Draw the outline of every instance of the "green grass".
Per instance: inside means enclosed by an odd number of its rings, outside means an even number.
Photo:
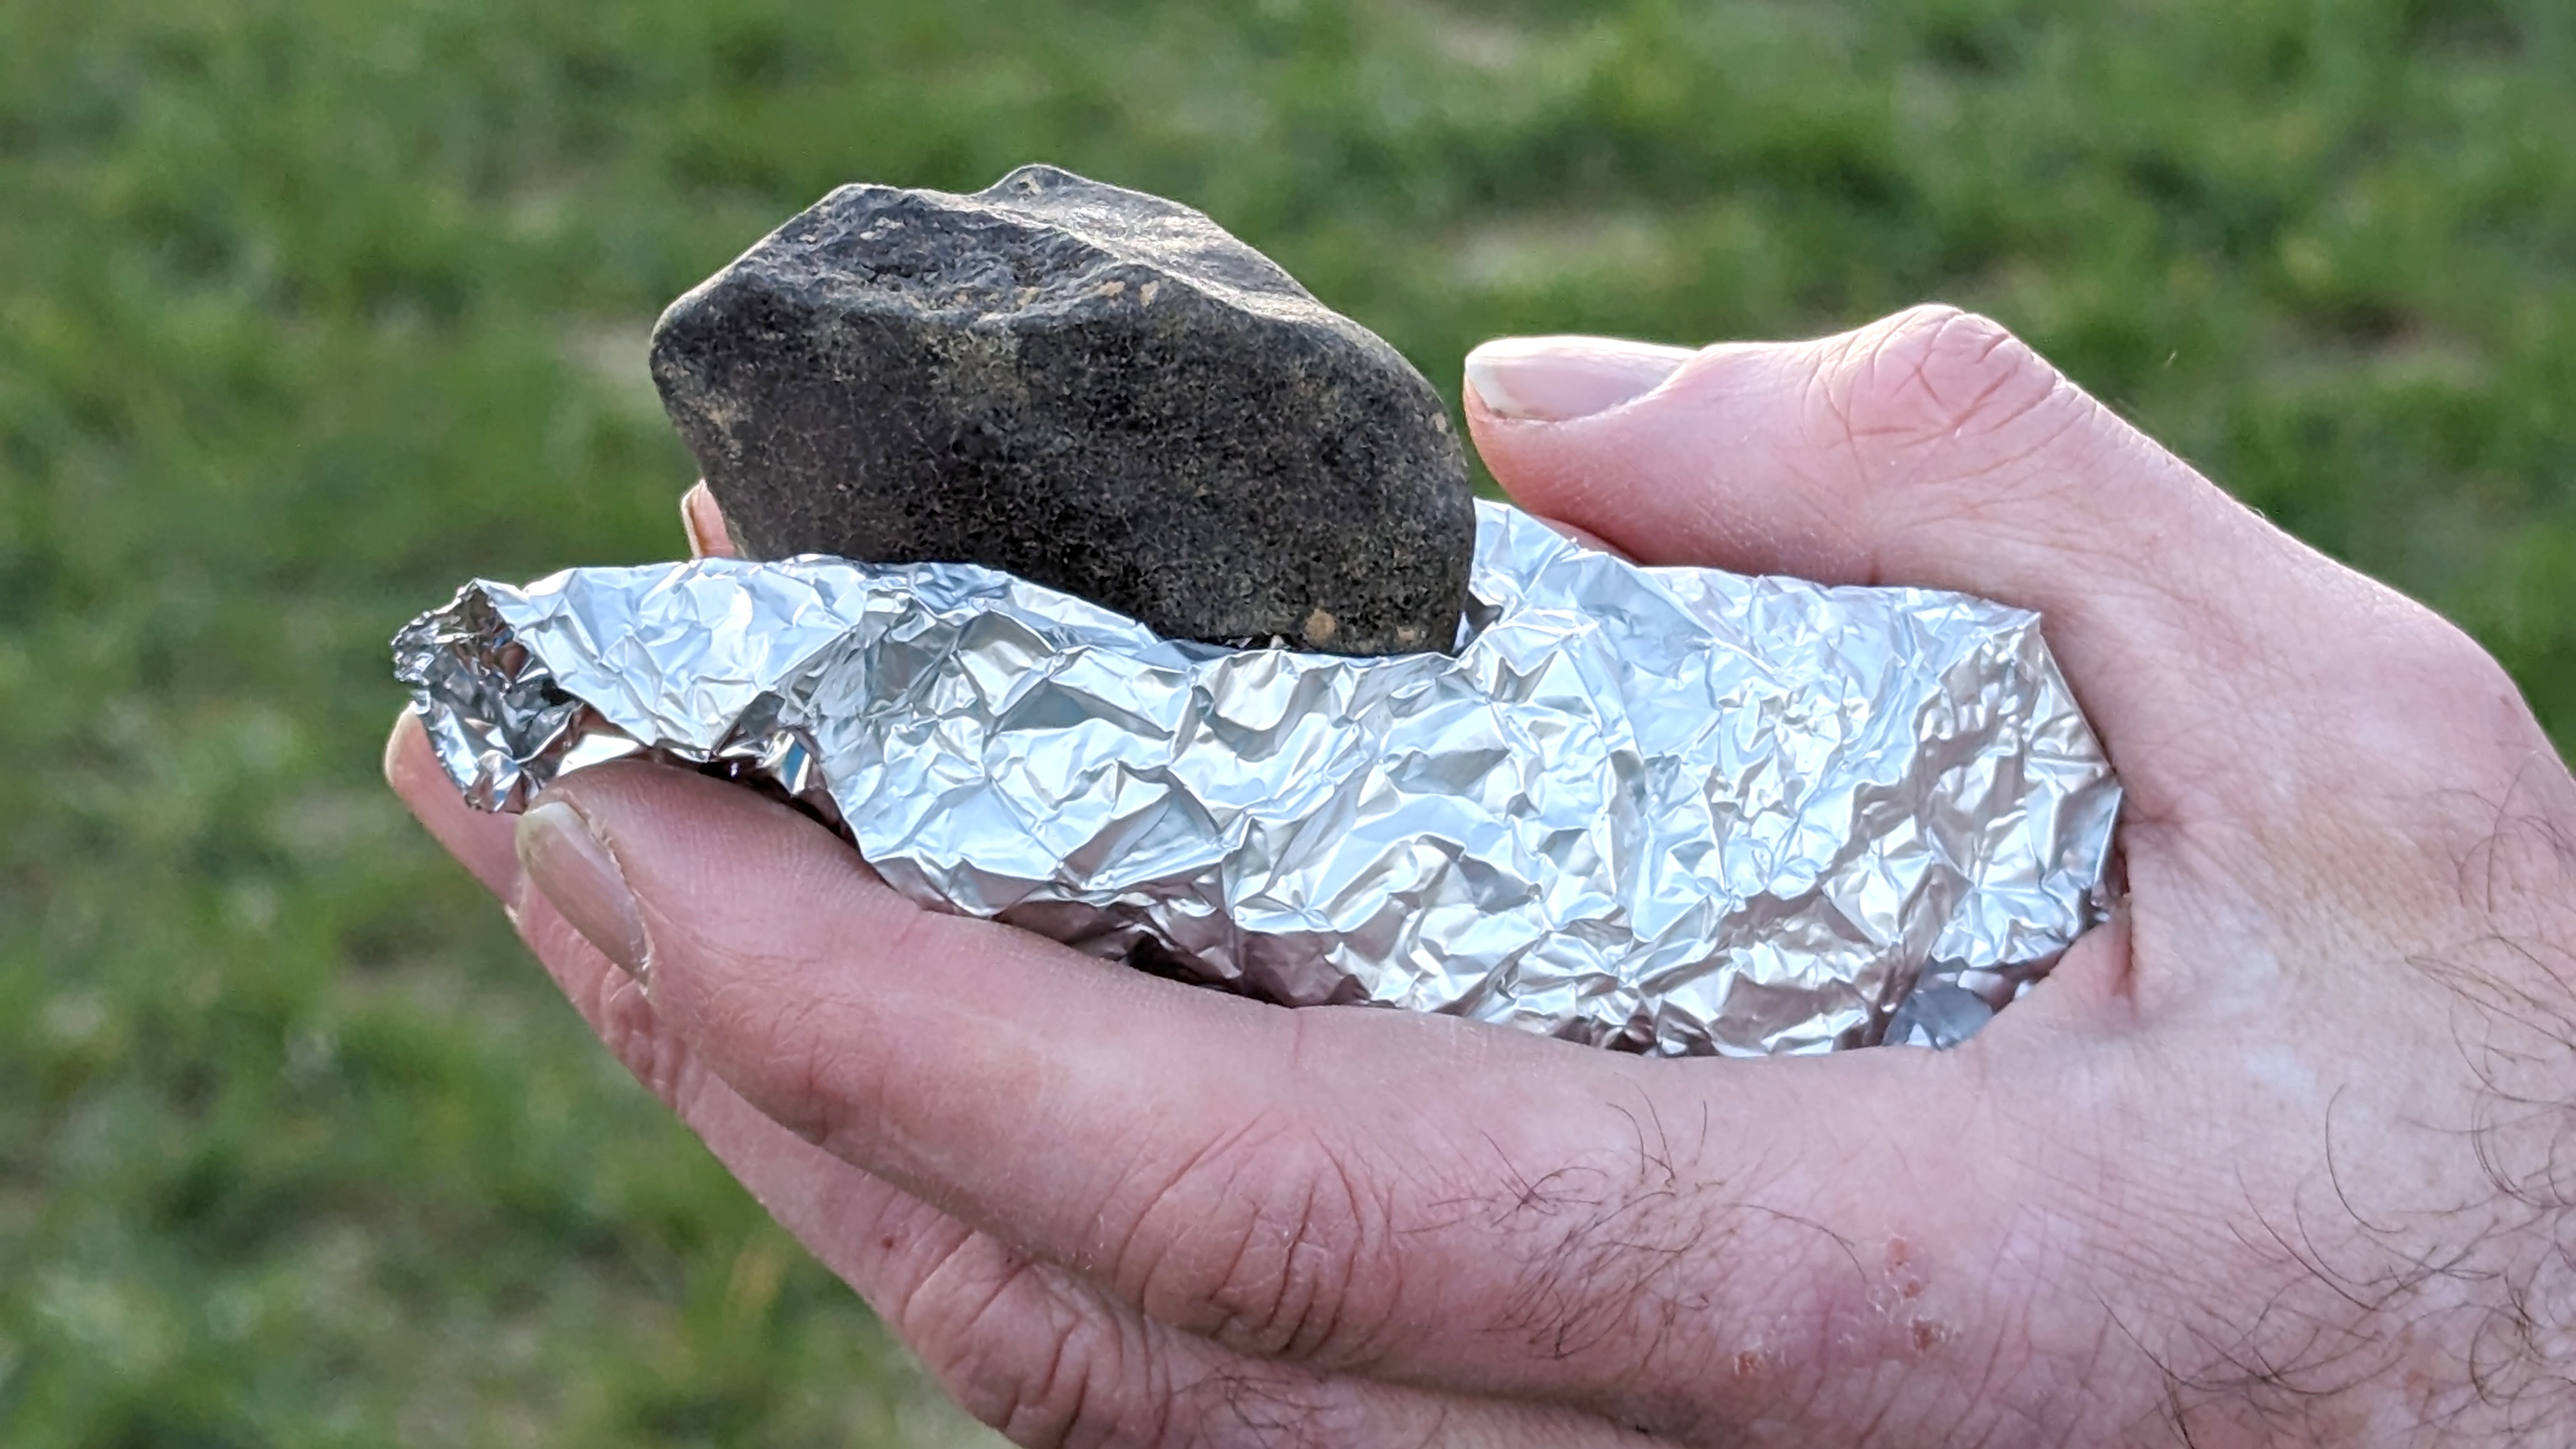
[[[2473,0],[1632,4],[1196,3],[366,0],[0,0],[0,1119],[0,1441],[13,1446],[869,1444],[943,1433],[883,1333],[599,1053],[468,882],[412,830],[376,782],[376,749],[396,704],[383,641],[464,577],[670,555],[687,464],[642,379],[644,333],[661,304],[836,182],[864,178],[969,189],[1034,158],[1199,203],[1453,387],[1464,348],[1496,332],[1599,330],[1677,340],[1814,333],[1934,296],[1995,313],[2118,407],[2304,537],[2444,607],[2504,657],[2564,743],[2576,735],[2576,10]]]

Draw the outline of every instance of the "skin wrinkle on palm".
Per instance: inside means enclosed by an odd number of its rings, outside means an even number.
[[[1634,405],[1552,423],[1468,413],[1488,466],[1523,501],[1643,559],[1964,587],[2036,608],[2141,807],[2124,836],[2130,897],[2035,993],[1958,1051],[1719,1063],[1641,1063],[1394,1013],[1274,1010],[1117,971],[992,924],[918,914],[812,823],[737,789],[655,767],[611,765],[562,782],[638,892],[654,986],[649,1001],[530,891],[520,926],[571,996],[679,1110],[785,1223],[887,1315],[962,1402],[1027,1442],[1264,1443],[1281,1425],[1246,1406],[1292,1404],[1302,1443],[1718,1442],[2178,1442],[2500,1442],[2576,1419],[2563,1386],[2576,1308],[2555,1238],[2569,1206],[2554,1167],[2576,1049],[2576,789],[2501,671],[2446,623],[2275,533],[2089,400],[1983,318],[1926,308],[1826,343],[1709,348]],[[413,733],[398,739],[391,772],[433,833],[509,894],[509,823],[466,812]],[[682,505],[696,541],[721,548],[721,523],[694,490]],[[1840,526],[1774,528],[1799,512]]]

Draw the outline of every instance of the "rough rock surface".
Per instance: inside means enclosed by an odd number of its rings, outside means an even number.
[[[1351,655],[1451,648],[1463,607],[1475,525],[1465,460],[1436,392],[1386,342],[1316,301],[1280,268],[1189,207],[1032,165],[971,196],[858,184],[838,189],[671,306],[654,332],[651,367],[670,415],[703,468],[738,544],[757,558],[817,551],[870,561],[974,561],[1001,568],[1132,615],[1167,637],[1290,644]]]

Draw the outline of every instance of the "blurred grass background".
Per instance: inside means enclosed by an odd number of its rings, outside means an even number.
[[[1933,297],[1994,313],[2131,417],[2306,538],[2442,606],[2503,656],[2564,742],[2576,720],[2576,7],[2500,0],[2180,0],[2071,7],[2007,0],[1602,5],[1335,0],[1203,3],[365,0],[0,0],[0,881],[0,1443],[17,1446],[896,1444],[955,1435],[862,1308],[799,1253],[593,1045],[474,888],[415,832],[376,781],[392,628],[466,578],[673,555],[673,501],[692,474],[644,379],[646,329],[663,303],[835,183],[867,178],[968,190],[1031,158],[1193,201],[1390,339],[1453,394],[1460,354],[1497,332],[1598,330],[1673,340],[1813,334]]]

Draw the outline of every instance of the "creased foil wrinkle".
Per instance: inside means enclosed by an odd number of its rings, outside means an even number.
[[[1459,651],[1369,659],[1173,642],[1085,602],[973,564],[868,565],[818,557],[568,570],[521,589],[480,581],[400,632],[395,657],[443,766],[474,805],[514,810],[566,769],[645,750],[774,784],[835,822],[887,881],[926,906],[1004,920],[1087,950],[1291,1005],[1368,1002],[1461,1015],[1605,1046],[1667,1054],[1808,1052],[1891,1040],[1946,1046],[2046,971],[2096,914],[2120,792],[2030,613],[1958,594],[1644,567],[1574,544],[1527,514],[1486,502]]]

